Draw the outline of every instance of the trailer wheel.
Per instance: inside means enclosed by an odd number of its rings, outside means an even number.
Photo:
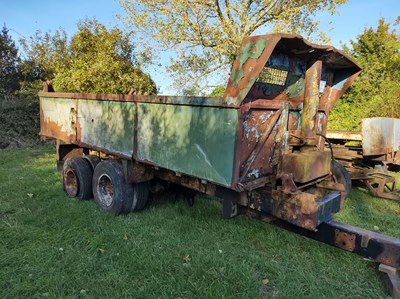
[[[143,210],[147,204],[149,196],[149,187],[148,182],[143,182],[141,183],[134,183],[133,186],[134,191],[133,195],[133,199],[131,208],[131,212]]]
[[[129,213],[132,205],[134,190],[133,185],[125,182],[125,179],[122,166],[115,160],[102,160],[97,166],[94,171],[93,178],[93,193],[95,201],[100,209],[106,211],[110,212],[116,215]]]
[[[63,165],[63,174],[62,172],[63,188],[64,192],[70,197],[76,197],[81,200],[90,199],[92,196],[92,178],[93,172],[90,165],[87,160],[81,157],[71,157],[66,160]]]
[[[352,186],[351,178],[348,172],[345,167],[336,161],[332,161],[332,172],[337,181],[345,186],[346,194],[347,197],[350,194]]]
[[[89,163],[92,169],[93,172],[96,167],[101,161],[101,160],[98,156],[92,155],[85,155],[84,157]]]

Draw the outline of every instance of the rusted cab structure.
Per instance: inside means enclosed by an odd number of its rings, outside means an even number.
[[[398,268],[400,263],[399,245],[378,234],[369,236],[369,243],[362,239],[366,233],[356,228],[331,221],[331,215],[339,211],[351,186],[350,178],[343,166],[335,162],[331,152],[325,150],[325,136],[329,111],[361,71],[361,67],[343,53],[332,47],[313,45],[297,35],[269,34],[244,39],[232,68],[224,97],[219,98],[91,94],[40,92],[41,136],[57,140],[58,165],[63,167],[63,187],[68,196],[84,199],[93,197],[100,208],[118,214],[141,210],[146,206],[150,185],[158,181],[173,183],[223,199],[224,217],[229,218],[243,211],[274,223],[303,233],[310,237],[382,262],[389,259],[383,253],[385,246],[390,246],[390,262],[385,264]],[[380,247],[373,246],[377,241]]]

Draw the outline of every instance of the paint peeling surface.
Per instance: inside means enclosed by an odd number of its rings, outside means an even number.
[[[236,136],[236,128],[238,120],[238,110],[216,108],[138,103],[138,159],[151,162],[165,168],[181,173],[197,177],[225,186],[230,186],[232,180],[234,164],[234,155]]]
[[[290,111],[289,114],[288,126],[288,130],[293,130],[291,131],[299,130],[301,127],[301,115],[300,111]]]
[[[325,126],[327,121],[326,114],[323,112],[319,112],[318,114],[317,129],[317,133],[323,134],[321,133],[323,133],[323,129]]]
[[[131,157],[133,153],[134,135],[134,121],[135,103],[129,102],[130,103],[107,101],[78,100],[78,104],[79,136],[80,141],[87,145],[103,148],[109,151]]]
[[[273,154],[273,148],[271,151],[271,145],[275,143],[274,137],[272,133],[276,127],[277,116],[278,116],[276,111],[255,110],[250,110],[246,115],[243,124],[243,133],[240,151],[241,155],[240,160],[240,164],[242,165],[241,172],[241,182],[245,182],[262,176],[268,174],[272,174],[272,169],[269,164],[269,160]]]
[[[260,99],[265,98],[274,98],[279,94],[283,94],[289,99],[302,97],[305,89],[305,74],[308,62],[320,60],[324,63],[324,70],[320,92],[324,92],[325,86],[333,87],[336,90],[342,90],[354,80],[361,68],[345,54],[335,48],[328,46],[319,46],[308,42],[298,35],[278,34],[269,34],[245,38],[241,47],[238,52],[239,53],[233,65],[230,78],[226,89],[225,98],[229,98],[231,104],[233,98],[236,98],[238,104],[246,98]],[[265,68],[276,71],[275,73],[282,77],[281,81],[264,82],[259,80]],[[341,93],[332,93],[330,99],[333,103],[337,100]],[[335,70],[337,76],[330,76],[333,72],[330,70]],[[285,71],[286,77],[282,78]],[[272,78],[276,80],[276,75]]]
[[[40,102],[41,112],[41,128],[40,135],[60,139],[66,142],[75,142],[76,138],[76,122],[75,118],[76,100],[69,99],[51,98],[41,98]]]
[[[366,118],[362,120],[362,143],[363,153],[365,156],[386,154],[399,151],[400,149],[400,119],[390,118],[376,117],[378,118]]]
[[[269,39],[261,39],[254,41],[247,41],[242,44],[239,54],[236,58],[236,63],[239,66],[233,70],[230,78],[236,88],[238,87],[240,82],[245,76],[245,72],[247,69],[250,73],[253,69],[252,67],[245,68],[245,63],[250,59],[257,61],[257,60],[261,55],[264,50],[266,44]]]

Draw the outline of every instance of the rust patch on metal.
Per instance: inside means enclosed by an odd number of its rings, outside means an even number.
[[[327,138],[332,140],[349,141],[362,141],[362,137],[361,132],[343,131],[333,130],[331,130],[327,132],[326,136]]]
[[[329,174],[331,167],[331,157],[329,152],[319,151],[315,151],[311,152],[294,152],[283,156],[282,171],[284,173],[289,173],[293,174],[294,180],[297,182],[305,183],[323,176]]]
[[[217,186],[200,179],[184,175],[178,174],[172,171],[165,169],[159,169],[154,172],[154,176],[163,180],[181,185],[190,189],[198,191],[212,196],[216,195]]]
[[[147,165],[135,161],[129,160],[122,160],[123,169],[125,177],[126,182],[132,183],[136,183],[143,182],[151,180],[154,176],[154,172],[152,168]]]
[[[351,252],[354,250],[355,246],[355,242],[356,236],[353,234],[348,234],[337,229],[335,231],[335,246]]]
[[[242,141],[240,163],[242,166],[242,170],[240,175],[239,184],[253,179],[257,179],[261,176],[272,173],[272,168],[269,160],[272,155],[273,147],[275,143],[273,132],[276,126],[276,123],[281,114],[282,110],[275,111],[265,111],[251,110],[246,115],[243,122]]]
[[[62,126],[53,121],[49,120],[44,120],[42,123],[41,130],[40,134],[49,137],[56,139],[59,139],[69,143],[75,143],[76,139],[76,135],[74,134],[69,134],[62,129]]]
[[[64,186],[66,190],[66,191],[70,197],[75,197],[78,193],[78,180],[75,173],[71,170],[70,169],[66,171],[65,170],[63,177]]]
[[[273,197],[277,203],[274,207],[273,215],[285,220],[296,225],[307,229],[312,230],[316,229],[315,217],[318,210],[318,208],[316,204],[317,196],[308,193],[298,192],[291,194],[280,192],[273,192]]]
[[[322,67],[322,61],[318,60],[313,63],[307,70],[306,75],[305,91],[303,109],[301,117],[301,127],[303,134],[306,139],[306,144],[310,143],[309,139],[313,139],[315,137],[316,129],[316,117],[318,108],[319,100],[319,89],[321,77]]]

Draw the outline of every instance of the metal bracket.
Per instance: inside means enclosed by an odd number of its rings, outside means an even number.
[[[228,219],[237,216],[238,212],[238,207],[237,203],[234,203],[231,199],[227,198],[224,198],[223,201],[223,215],[224,219]]]
[[[335,246],[340,248],[351,252],[354,250],[355,246],[355,236],[354,234],[350,234],[340,231],[337,229],[335,229]]]
[[[148,181],[154,178],[154,174],[153,170],[149,167],[145,165],[135,161],[121,159],[124,172],[124,174],[126,182],[131,183],[135,183]]]
[[[64,161],[69,158],[72,157],[81,157],[85,154],[86,154],[90,153],[88,149],[82,148],[77,145],[73,144],[62,144],[60,140],[56,141],[57,162],[57,169],[58,171],[62,171]]]
[[[378,173],[375,173],[371,174],[371,179],[363,180],[364,183],[371,193],[378,197],[395,200],[400,200],[400,196],[396,191],[396,178],[389,175]],[[387,187],[389,191],[390,192],[385,192],[385,187]]]
[[[230,189],[222,187],[217,187],[215,195],[223,200],[223,215],[224,219],[228,219],[237,216],[239,212],[238,203],[240,199],[240,193],[238,193]]]
[[[379,270],[382,274],[383,275],[385,284],[391,296],[396,299],[400,299],[400,278],[399,274],[398,269],[395,268],[384,264],[380,264],[379,266]]]

